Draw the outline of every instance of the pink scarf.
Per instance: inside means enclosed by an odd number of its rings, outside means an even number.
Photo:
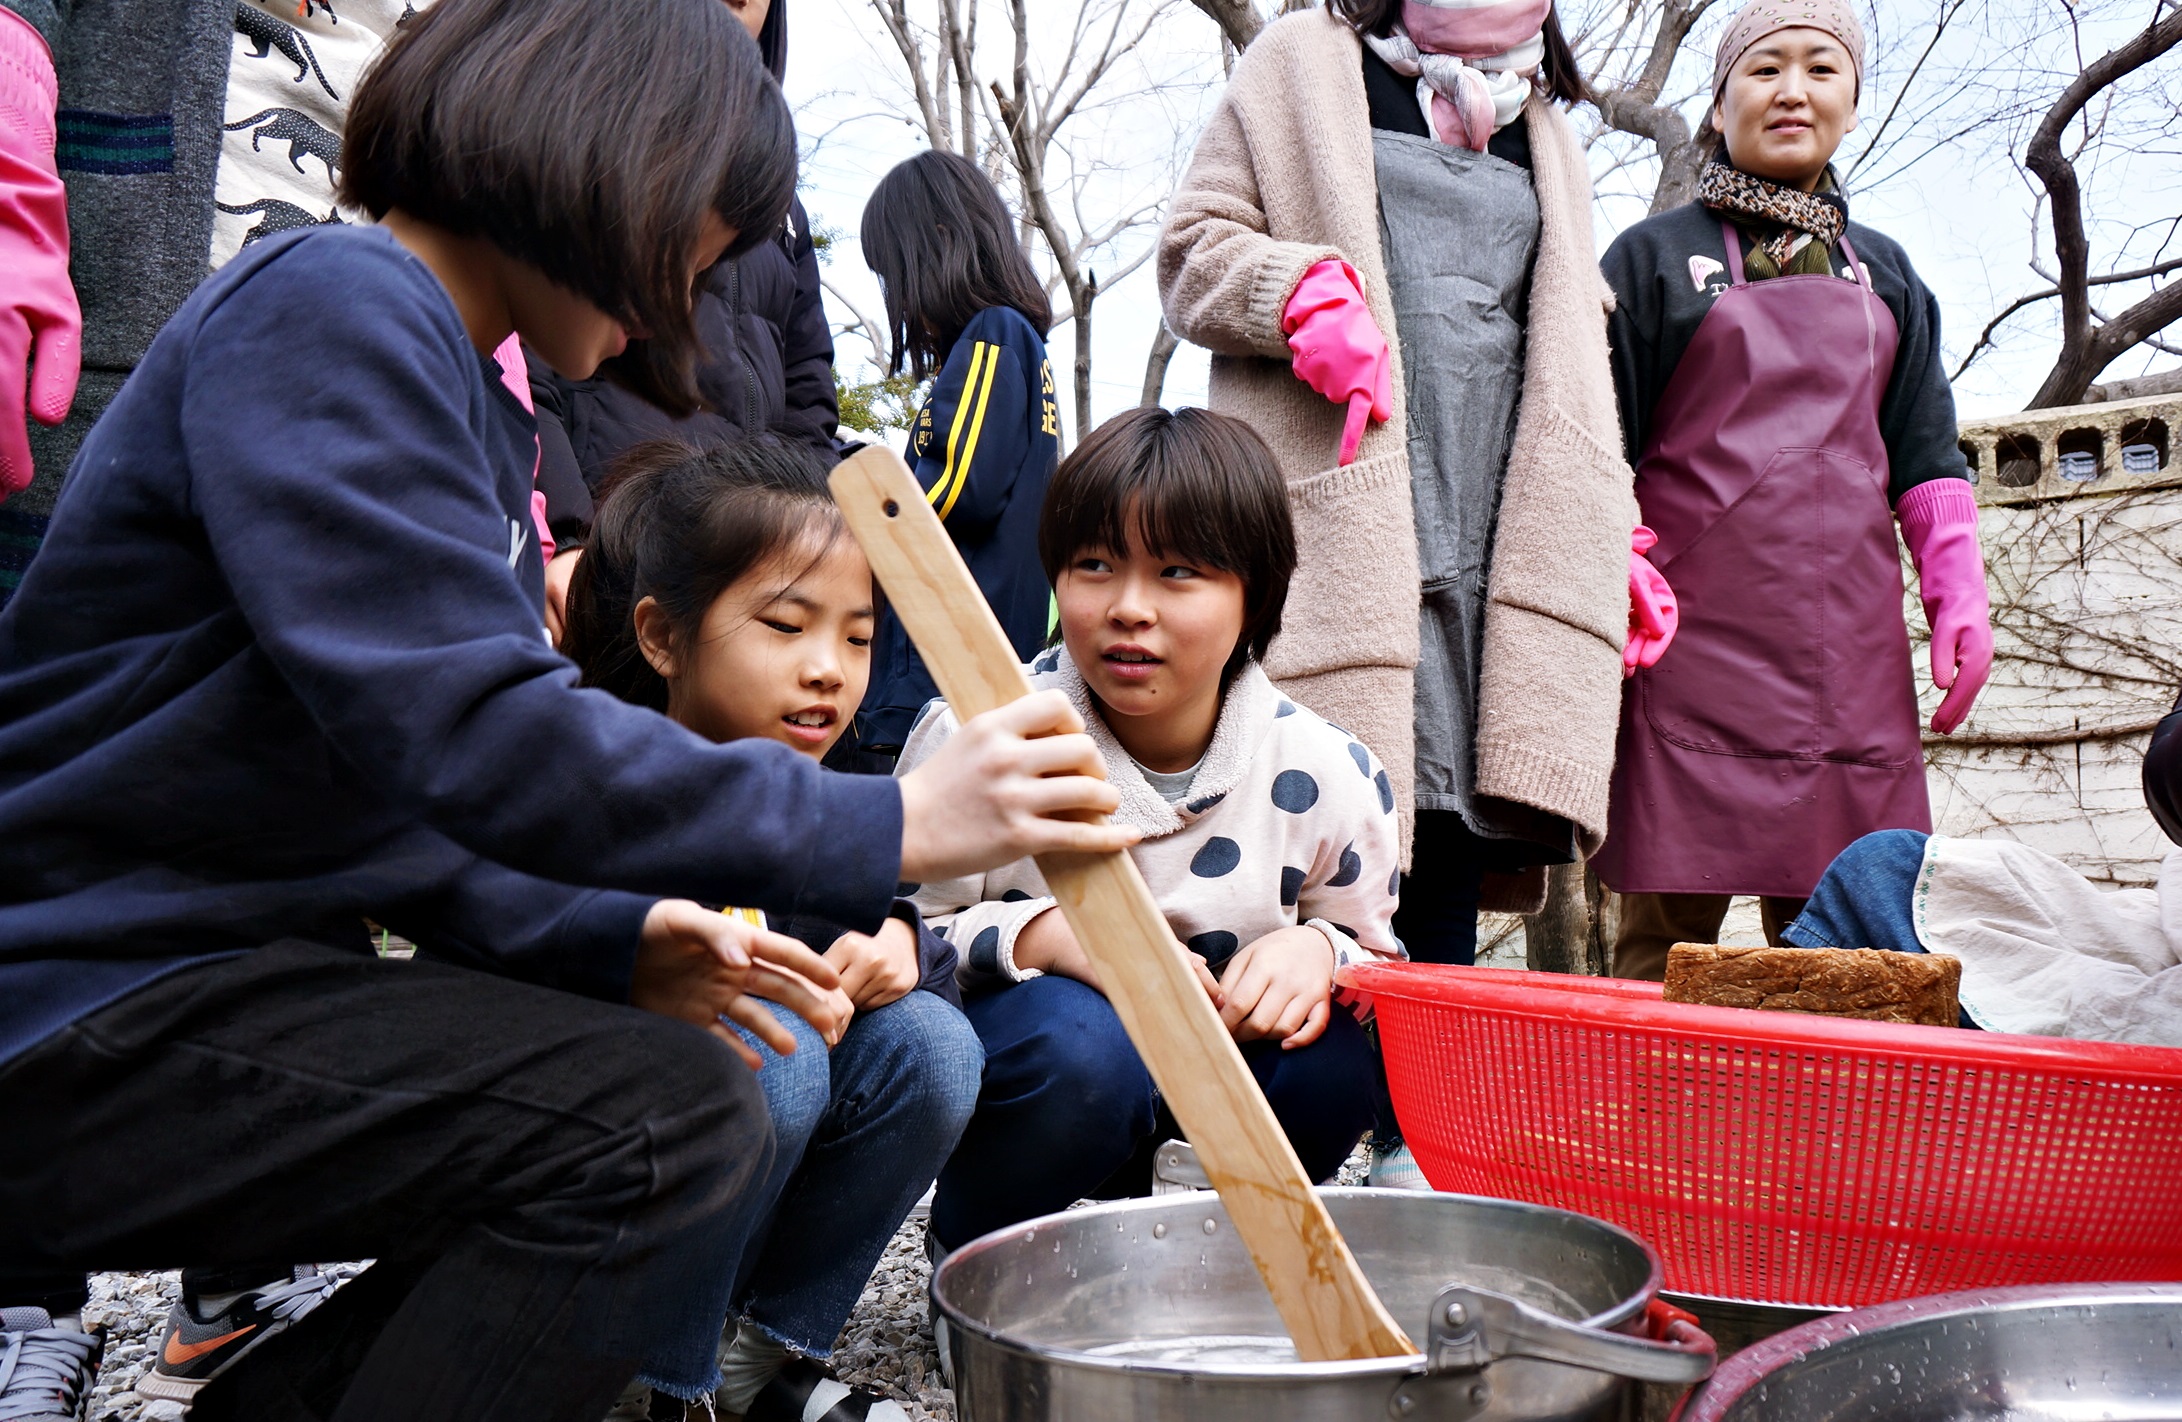
[[[1542,26],[1552,0],[1404,0],[1402,20],[1390,36],[1365,39],[1396,73],[1417,79],[1430,96],[1426,111],[1433,132],[1444,142],[1483,152],[1493,133],[1513,120],[1531,89],[1531,79],[1543,57]]]

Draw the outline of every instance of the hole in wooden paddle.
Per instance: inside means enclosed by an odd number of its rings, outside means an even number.
[[[890,518],[896,517],[900,511],[897,501],[889,500],[883,504],[883,513]]]

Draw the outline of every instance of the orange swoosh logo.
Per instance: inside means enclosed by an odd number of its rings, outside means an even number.
[[[169,1337],[163,1352],[164,1361],[171,1366],[180,1366],[254,1330],[257,1325],[247,1325],[238,1330],[192,1344],[181,1344],[179,1332]]]

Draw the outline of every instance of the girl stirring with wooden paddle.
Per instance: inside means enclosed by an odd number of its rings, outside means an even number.
[[[1625,895],[1615,975],[1659,979],[1674,941],[1714,941],[1731,894],[1759,894],[1774,943],[1836,852],[1872,830],[1931,827],[1894,527],[1911,553],[1931,629],[1933,683],[1947,692],[1931,724],[1944,734],[1961,723],[1990,669],[1992,641],[1975,509],[1940,354],[1938,305],[1894,241],[1852,222],[1831,161],[1856,119],[1865,38],[1846,0],[1754,0],[1730,23],[1717,54],[1710,128],[1721,146],[1701,175],[1698,200],[1625,231],[1602,263],[1619,302],[1610,322],[1614,376],[1644,524],[1658,536],[1649,556],[1680,604],[1673,650],[1632,675],[1624,701],[1607,841],[1595,862],[1604,881]]]

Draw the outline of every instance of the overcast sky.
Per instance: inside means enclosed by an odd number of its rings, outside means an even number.
[[[1874,59],[1862,106],[1863,136],[1852,136],[1843,157],[1853,157],[1885,117],[1930,41],[1938,14],[1956,11],[1891,121],[1890,133],[1909,138],[1852,182],[1853,215],[1901,241],[1940,300],[1950,370],[1988,319],[2010,300],[2044,285],[2031,271],[2036,191],[2008,162],[2007,130],[1955,137],[1969,117],[2004,109],[2042,109],[2079,66],[2053,0],[1879,0],[1869,11]],[[827,275],[863,310],[877,318],[881,305],[855,239],[864,199],[880,174],[921,147],[900,59],[865,0],[775,0],[791,6],[788,88],[808,149],[804,198],[814,221],[842,235]],[[1219,54],[1213,25],[1185,3],[1176,5],[1141,58],[1105,88],[1108,102],[1081,117],[1082,153],[1102,166],[1089,207],[1115,210],[1163,192],[1218,91]],[[2172,131],[2150,133],[2131,157],[2109,155],[2085,177],[2104,223],[2094,233],[2094,271],[2104,269],[2125,237],[2133,260],[2159,252],[2182,205],[2182,163]],[[1135,404],[1159,310],[1149,263],[1104,293],[1095,308],[1094,417]],[[2020,408],[2049,366],[2055,350],[2050,302],[2014,322],[1956,385],[1958,405],[1966,416]],[[1596,231],[1601,249],[1621,226],[1640,219],[1651,180],[1641,172],[1612,173],[1605,148],[1593,149],[1602,179]],[[2147,22],[2152,0],[2088,0],[2084,44],[2094,53]],[[1033,54],[1058,61],[1074,6],[1039,0],[1031,6]],[[1670,93],[1692,92],[1703,85],[1713,38],[1732,7],[1724,2],[1687,48]],[[1206,355],[1184,345],[1168,374],[1167,404],[1200,402],[1204,395]],[[2165,93],[2138,91],[2147,129],[2172,128],[2179,66],[2171,55],[2157,78]],[[983,0],[980,67],[1005,63],[1010,39],[1003,7]],[[2174,357],[2139,350],[2109,368],[2109,379],[2174,366]],[[1142,250],[1153,233],[1146,227],[1092,265],[1108,273]],[[1064,324],[1052,337],[1054,364],[1065,394],[1074,333]],[[868,344],[852,336],[839,340],[844,375],[866,367]],[[1582,0],[1561,0],[1567,17]],[[1580,109],[1580,128],[1596,120]]]

